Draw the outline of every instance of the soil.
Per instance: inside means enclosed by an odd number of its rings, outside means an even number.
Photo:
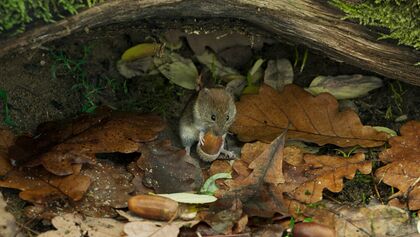
[[[158,77],[136,78],[128,80],[121,76],[116,69],[116,63],[126,49],[139,43],[159,40],[159,35],[168,29],[184,29],[199,31],[211,31],[215,29],[229,29],[233,31],[245,31],[246,34],[263,36],[274,42],[264,46],[261,51],[254,52],[253,59],[261,57],[265,59],[286,58],[293,63],[295,59],[295,46],[301,54],[305,48],[297,42],[286,42],[254,27],[235,20],[222,19],[206,20],[167,21],[163,20],[123,25],[114,25],[93,29],[89,29],[24,53],[9,55],[0,59],[0,89],[6,91],[8,98],[7,104],[10,111],[10,116],[16,125],[14,128],[17,133],[33,132],[38,124],[47,121],[73,117],[80,113],[86,104],[86,92],[76,87],[78,83],[76,76],[68,73],[53,55],[58,52],[63,52],[69,58],[83,60],[83,48],[88,46],[90,51],[83,68],[95,85],[103,87],[94,99],[97,106],[106,105],[117,109],[160,113],[175,127],[182,109],[193,92],[181,89],[169,83],[166,79]],[[372,92],[367,96],[353,100],[354,105],[357,109],[364,124],[387,127],[397,131],[406,120],[420,120],[420,92],[419,87],[377,76],[384,79],[384,86]],[[322,53],[309,49],[308,59],[303,72],[299,73],[299,67],[295,67],[295,83],[301,86],[308,86],[311,80],[318,75],[331,75],[354,74],[375,75],[375,74],[325,57]],[[351,186],[350,193],[357,193],[356,186],[367,191],[369,196],[372,192],[372,186],[355,184]],[[348,195],[336,195],[332,198],[351,202],[353,198]],[[397,122],[394,121],[403,114],[407,118]],[[185,54],[192,53],[185,49]],[[325,152],[332,151],[332,147]],[[109,80],[113,86],[109,86]]]

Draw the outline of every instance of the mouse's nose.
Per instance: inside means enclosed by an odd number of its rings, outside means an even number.
[[[213,127],[213,134],[216,136],[222,136],[224,134],[223,129],[222,129],[218,126],[217,125]]]

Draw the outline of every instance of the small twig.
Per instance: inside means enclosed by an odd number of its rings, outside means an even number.
[[[330,200],[338,204],[342,205],[343,203],[340,201],[326,194],[324,194],[325,197]]]
[[[157,229],[148,236],[148,237],[152,237],[154,235],[159,231],[163,229],[165,227],[172,223],[178,216],[179,212],[179,207],[176,212],[174,214],[169,221],[164,224],[159,228]]]
[[[16,223],[20,228],[25,230],[31,233],[36,235],[37,237],[40,233],[26,226],[26,224],[31,222],[34,219],[29,220],[27,223],[24,224],[17,221],[16,222]],[[15,234],[15,236],[19,235],[17,234],[20,233],[23,231],[21,230]]]
[[[418,177],[409,187],[404,195],[405,200],[408,200],[406,201],[407,207],[407,209],[410,210],[409,207],[409,195],[410,193],[414,188],[420,181],[420,177]]]
[[[383,200],[379,192],[376,182],[373,182],[374,186],[374,189],[376,194],[378,198],[382,205],[383,204],[384,204]]]
[[[382,205],[383,203],[384,205],[384,202],[382,198],[378,189],[377,184],[375,181],[375,178],[373,173],[371,172],[370,174],[372,178],[372,182],[374,187],[375,194],[376,194],[378,198]]]

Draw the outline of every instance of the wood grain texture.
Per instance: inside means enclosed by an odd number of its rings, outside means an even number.
[[[240,19],[262,28],[287,41],[294,43],[301,43],[313,49],[319,50],[335,60],[344,62],[395,79],[416,85],[420,85],[420,67],[413,64],[420,61],[420,52],[410,48],[397,45],[388,41],[377,40],[379,34],[355,23],[341,20],[343,14],[323,0],[181,0],[111,0],[55,23],[33,29],[13,38],[0,41],[0,57],[12,52],[35,48],[47,42],[66,36],[84,29],[105,25],[154,18],[181,18],[192,17],[196,18],[225,17]]]

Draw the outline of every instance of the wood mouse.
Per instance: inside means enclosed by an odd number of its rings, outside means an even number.
[[[191,146],[197,141],[202,145],[204,141],[204,134],[207,132],[211,132],[216,136],[223,136],[223,141],[219,153],[225,154],[230,158],[234,158],[235,154],[232,152],[224,149],[225,138],[229,128],[236,116],[236,108],[233,97],[225,88],[202,88],[199,92],[195,99],[188,104],[183,113],[180,120],[179,127],[180,137],[187,154],[190,154]],[[205,161],[210,162],[217,158],[212,157],[209,155],[198,152],[200,158]]]

